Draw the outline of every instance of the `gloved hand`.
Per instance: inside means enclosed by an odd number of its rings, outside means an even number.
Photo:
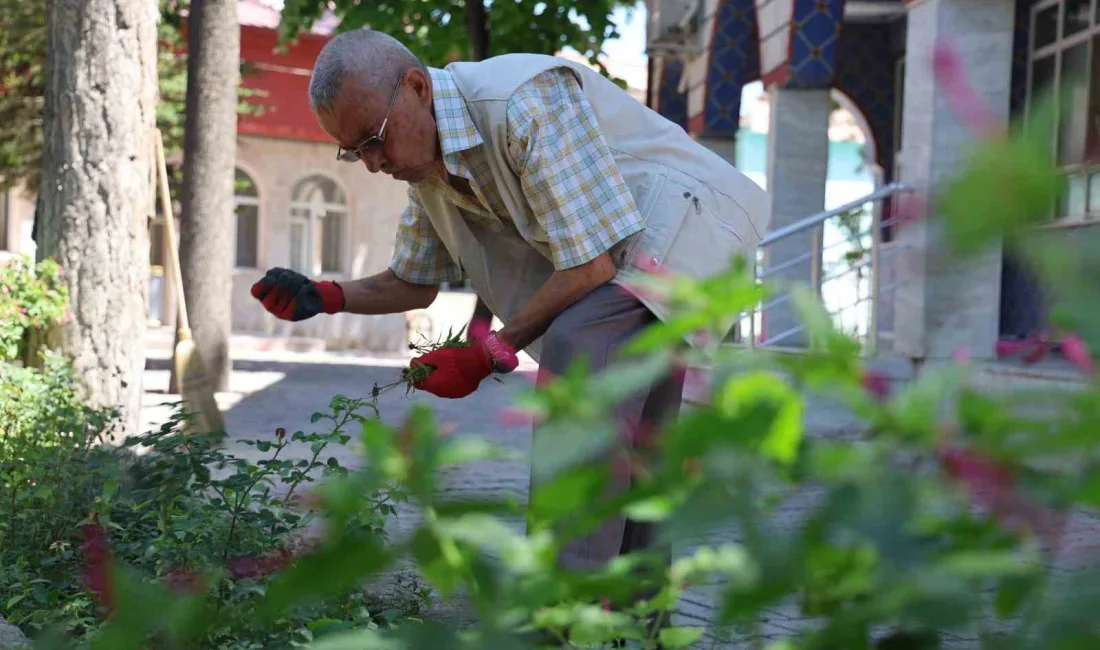
[[[504,373],[513,371],[519,363],[514,351],[493,332],[465,347],[448,347],[436,349],[412,360],[409,367],[427,366],[429,370],[427,377],[414,384],[414,388],[428,392],[443,398],[456,399],[465,397],[476,391],[482,381],[495,371]]]
[[[343,290],[336,282],[328,281],[314,282],[298,272],[282,268],[271,268],[263,278],[251,287],[251,294],[260,301],[266,310],[282,320],[298,321],[310,318],[320,313],[334,314],[343,310],[345,303]]]

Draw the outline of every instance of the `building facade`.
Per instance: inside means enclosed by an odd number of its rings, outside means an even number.
[[[979,95],[1000,120],[1023,117],[1051,88],[1065,93],[1052,155],[1068,176],[1068,193],[1052,210],[1046,236],[1078,239],[1100,237],[1100,168],[1092,163],[1100,127],[1100,2],[1093,0],[650,0],[651,106],[732,162],[745,132],[738,123],[742,90],[748,83],[763,83],[770,106],[766,184],[771,193],[773,232],[827,208],[826,179],[829,156],[829,113],[838,102],[851,109],[867,134],[866,159],[877,187],[896,180],[920,192],[929,192],[953,172],[973,141],[970,132],[954,118],[933,78],[933,45],[949,42],[961,58]],[[1000,250],[991,250],[976,263],[941,264],[934,223],[920,222],[897,229],[890,224],[899,199],[895,196],[875,204],[874,325],[879,354],[923,362],[947,361],[962,346],[976,359],[1008,361],[1020,340],[1039,336],[1046,331],[1047,315],[1041,289],[1023,266]],[[808,232],[773,245],[764,254],[763,267],[786,265],[782,277],[820,283],[821,237]],[[755,335],[765,338],[785,326],[788,315],[778,308],[763,321]],[[819,261],[791,265],[792,259],[811,250]]]

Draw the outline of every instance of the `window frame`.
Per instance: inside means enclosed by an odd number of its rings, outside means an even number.
[[[1035,63],[1050,56],[1053,63],[1051,87],[1060,92],[1062,84],[1063,55],[1083,43],[1086,47],[1085,66],[1083,74],[1087,84],[1086,92],[1092,93],[1094,57],[1100,54],[1097,49],[1100,44],[1100,22],[1097,15],[1099,0],[1088,0],[1089,25],[1070,37],[1063,37],[1066,6],[1066,0],[1043,0],[1034,4],[1029,11],[1028,55],[1024,115],[1025,122],[1030,121],[1035,98],[1034,77]],[[1080,162],[1058,165],[1065,178],[1081,177],[1084,184],[1083,210],[1077,214],[1061,215],[1064,203],[1069,198],[1068,185],[1066,194],[1051,206],[1048,222],[1044,227],[1052,228],[1076,227],[1100,222],[1100,198],[1090,199],[1093,176],[1100,176],[1100,160],[1090,162]],[[1055,39],[1041,48],[1036,48],[1036,25],[1039,14],[1057,6]],[[1062,111],[1058,106],[1051,139],[1050,159],[1057,164],[1061,137]],[[1090,210],[1090,203],[1095,203],[1096,207]]]
[[[303,176],[293,185],[289,212],[288,243],[288,267],[293,255],[291,237],[290,233],[295,223],[304,225],[305,238],[303,256],[303,269],[297,270],[313,277],[339,277],[347,273],[348,251],[348,236],[351,215],[350,204],[346,190],[336,179],[326,173],[314,172]],[[329,214],[338,215],[340,219],[339,245],[336,251],[337,269],[324,270],[324,223]],[[313,202],[299,198],[307,183],[315,179],[332,183],[343,203],[325,201]],[[305,214],[296,214],[302,210]]]
[[[262,248],[263,214],[262,195],[259,185],[256,180],[256,175],[246,168],[237,163],[234,172],[234,185],[238,174],[242,174],[248,178],[256,192],[255,196],[239,194],[234,186],[233,199],[234,220],[232,241],[233,261],[233,270],[252,271],[263,267]],[[255,255],[256,263],[252,266],[244,266],[240,264],[237,253],[238,236],[240,231],[238,208],[242,206],[256,207]]]

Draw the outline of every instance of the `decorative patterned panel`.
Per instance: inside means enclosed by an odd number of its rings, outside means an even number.
[[[1029,57],[1030,21],[1030,11],[1036,0],[1017,0],[1014,35],[1010,103],[1010,111],[1012,116],[1022,116],[1026,101],[1026,91]]]
[[[836,70],[837,48],[843,15],[844,0],[795,0],[792,12],[789,66],[784,85],[789,88],[828,88],[832,84]]]
[[[685,129],[687,128],[687,102],[686,93],[679,92],[679,87],[684,67],[683,61],[676,58],[668,58],[662,63],[657,98],[657,110],[661,115]]]
[[[836,64],[838,68],[834,85],[839,90],[844,93],[857,105],[871,129],[879,164],[888,176],[893,168],[895,95],[895,60],[891,40],[891,30],[882,25],[849,23],[845,25],[837,47]]]
[[[740,98],[743,85],[759,77],[759,52],[756,10],[753,0],[720,0],[715,17],[714,30],[710,48],[710,58],[707,76],[707,87],[701,135],[734,137],[739,127],[740,115]]]

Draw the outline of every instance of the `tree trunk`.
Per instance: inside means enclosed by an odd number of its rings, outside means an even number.
[[[467,0],[466,5],[466,25],[471,61],[480,61],[488,58],[490,33],[484,0]]]
[[[157,90],[156,33],[158,10],[156,0],[48,0],[48,27],[44,107],[44,145],[38,221],[38,259],[54,258],[61,264],[71,300],[71,318],[61,331],[62,351],[71,356],[82,396],[93,406],[119,408],[124,435],[138,432],[144,351],[149,244],[148,222],[153,206],[150,185]]]
[[[240,35],[237,16],[237,0],[191,0],[188,24],[188,74],[184,139],[183,183],[181,198],[180,257],[184,288],[193,336],[211,377],[216,378],[216,390],[227,391],[231,364],[229,346],[232,324],[232,277],[235,231],[234,194],[233,186],[236,155],[238,88],[240,81]]]
[[[471,59],[473,61],[480,61],[488,58],[490,31],[488,23],[488,17],[483,0],[473,0],[466,3],[466,27]],[[490,320],[494,317],[487,305],[478,296],[470,322],[480,320]],[[467,327],[467,335],[471,328]]]

